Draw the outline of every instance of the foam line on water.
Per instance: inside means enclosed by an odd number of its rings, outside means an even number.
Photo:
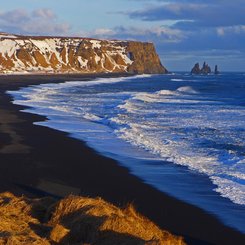
[[[192,171],[209,177],[215,186],[214,191],[227,198],[236,204],[245,205],[245,188],[244,190],[245,172],[244,166],[245,160],[244,154],[245,130],[244,126],[245,114],[243,107],[227,103],[223,100],[219,100],[204,92],[198,86],[191,82],[186,84],[182,81],[176,81],[176,86],[166,86],[162,83],[158,85],[160,89],[150,92],[141,88],[140,81],[146,79],[151,82],[151,76],[139,76],[132,78],[98,79],[94,81],[82,82],[78,81],[59,84],[48,84],[28,87],[15,92],[10,92],[15,98],[14,103],[34,107],[25,111],[47,116],[51,120],[39,124],[71,133],[75,137],[91,143],[94,148],[112,156],[120,155],[124,157],[134,157],[138,159],[165,160],[187,167]],[[136,169],[134,173],[161,190],[166,191],[165,187],[150,174],[155,171],[154,164],[145,172],[143,165]],[[128,90],[128,86],[135,83],[140,87],[136,89]],[[131,82],[123,89],[117,89],[126,84],[127,80]],[[65,117],[69,119],[66,124]],[[126,165],[131,169],[135,167]],[[204,89],[208,89],[206,83]]]
[[[244,133],[238,134],[228,134],[224,140],[222,133],[228,127],[244,127],[242,122],[245,115],[244,110],[225,108],[222,103],[211,102],[209,107],[208,103],[198,100],[199,93],[191,87],[186,86],[179,88],[175,91],[162,90],[154,93],[137,93],[118,107],[126,111],[126,113],[119,114],[110,120],[122,126],[116,132],[118,136],[136,146],[141,147],[149,151],[177,164],[183,165],[201,173],[208,175],[214,184],[218,186],[215,190],[235,203],[245,205],[245,189],[244,185],[236,183],[245,179],[245,171],[241,171],[245,159],[242,155],[238,157],[235,153],[230,150],[222,150],[218,151],[215,149],[197,148],[196,145],[205,142],[213,140],[215,130],[218,138],[215,140],[221,142],[218,144],[225,144],[226,140],[238,145],[243,143],[239,139],[238,135],[244,138]],[[160,102],[166,104],[163,108],[163,112],[166,118],[160,116],[159,110],[155,104]],[[194,103],[199,104],[199,108],[191,106],[185,106],[185,104]],[[142,116],[141,121],[137,121],[137,115],[145,116],[148,112],[148,119]],[[182,133],[172,133],[177,130],[184,129]],[[231,112],[235,118],[235,124],[230,116]],[[197,139],[199,133],[207,135]],[[177,103],[181,103],[181,107],[176,107]],[[191,97],[182,96],[184,94],[189,94]],[[175,106],[169,106],[170,101]],[[230,187],[228,192],[227,188],[228,183]],[[218,119],[223,117],[223,121]],[[209,134],[208,127],[211,130]],[[237,120],[240,116],[241,120]]]

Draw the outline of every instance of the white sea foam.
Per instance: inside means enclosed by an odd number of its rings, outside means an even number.
[[[78,81],[59,84],[48,84],[26,88],[12,93],[16,96],[15,104],[34,106],[39,114],[56,116],[60,114],[71,117],[71,122],[76,120],[72,134],[81,133],[82,128],[78,126],[80,121],[84,118],[87,122],[98,123],[110,128],[110,134],[114,133],[118,137],[139,148],[143,149],[159,158],[170,161],[176,164],[183,165],[196,172],[207,175],[216,186],[215,190],[223,196],[238,204],[245,204],[245,194],[244,186],[241,182],[245,180],[245,171],[244,167],[245,157],[239,154],[233,148],[244,147],[245,132],[244,127],[245,111],[238,106],[232,107],[221,102],[205,98],[199,91],[191,86],[182,86],[174,90],[164,89],[154,92],[116,91],[118,92],[97,91],[93,86],[111,84],[126,81],[133,78],[105,78],[92,81]],[[55,125],[63,130],[70,130],[68,125],[65,129],[61,127],[61,123]],[[134,77],[133,79],[148,78],[148,75]],[[88,129],[91,134],[96,137],[96,131]],[[84,88],[82,95],[77,90]],[[104,134],[101,138],[106,139]]]
[[[97,121],[98,122],[102,120],[102,118],[97,116],[93,114],[87,113],[85,113],[83,117],[88,120],[93,121]]]
[[[169,96],[173,95],[176,95],[176,92],[175,91],[167,90],[161,90],[157,92],[157,94],[162,95],[171,95]]]
[[[226,178],[221,178],[216,176],[212,176],[211,178],[213,182],[213,183],[217,185],[217,187],[215,190],[220,193],[223,197],[229,198],[231,200],[235,203],[242,205],[245,205],[245,186],[242,184],[240,184],[231,180],[225,179]]]
[[[189,86],[183,86],[185,87],[181,87],[177,89],[177,92],[184,93],[193,94],[197,94],[198,92],[191,87]]]
[[[127,111],[125,113],[119,114],[110,120],[122,126],[116,132],[118,136],[134,145],[142,148],[162,157],[164,159],[189,168],[200,173],[208,175],[214,184],[219,186],[215,190],[223,196],[228,198],[238,204],[245,204],[245,192],[244,185],[236,182],[236,180],[241,181],[245,179],[244,163],[245,157],[240,156],[236,156],[236,153],[230,150],[218,150],[206,148],[198,148],[197,146],[207,141],[215,141],[225,145],[227,141],[237,146],[245,144],[240,140],[245,138],[245,133],[238,134],[236,128],[244,128],[243,122],[245,117],[244,110],[225,107],[221,104],[211,101],[202,101],[198,100],[199,93],[190,86],[179,87],[176,91],[163,90],[153,93],[139,93],[135,94],[118,107]],[[159,101],[166,104],[160,108],[156,106]],[[199,104],[199,106],[185,106],[189,103],[194,104]],[[141,115],[141,120],[137,120],[139,115]],[[230,130],[234,127],[234,134]],[[189,93],[190,97],[186,97]],[[177,131],[182,130],[182,132]]]
[[[178,82],[185,81],[182,79],[171,79],[171,81]]]

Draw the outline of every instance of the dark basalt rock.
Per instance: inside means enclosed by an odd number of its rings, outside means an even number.
[[[203,65],[204,66],[200,69],[199,63],[196,63],[192,69],[191,72],[191,74],[201,74],[206,75],[211,73],[211,69],[209,65],[204,62]]]
[[[200,68],[199,63],[196,63],[192,69],[191,72],[191,74],[200,74],[201,73],[201,69]]]
[[[205,61],[201,70],[201,74],[210,74],[211,73],[211,69],[208,64],[207,65]]]
[[[220,73],[218,69],[218,67],[219,66],[215,65],[215,71],[214,72],[216,75]]]

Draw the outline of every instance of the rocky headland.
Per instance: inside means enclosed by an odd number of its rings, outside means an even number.
[[[18,73],[102,73],[119,73],[140,74],[145,73],[149,74],[160,73],[167,73],[166,68],[162,65],[153,43],[149,43],[132,41],[104,40],[70,37],[50,37],[28,36],[12,35],[4,33],[0,33],[0,73],[5,73],[9,74]]]

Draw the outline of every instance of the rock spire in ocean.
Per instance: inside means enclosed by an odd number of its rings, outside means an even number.
[[[201,74],[206,75],[211,73],[212,72],[210,66],[205,62],[204,61],[202,68],[200,68],[199,63],[196,63],[192,69],[191,72],[191,74]]]
[[[218,65],[215,65],[215,69],[214,73],[217,74],[219,74],[220,73],[218,69]]]

